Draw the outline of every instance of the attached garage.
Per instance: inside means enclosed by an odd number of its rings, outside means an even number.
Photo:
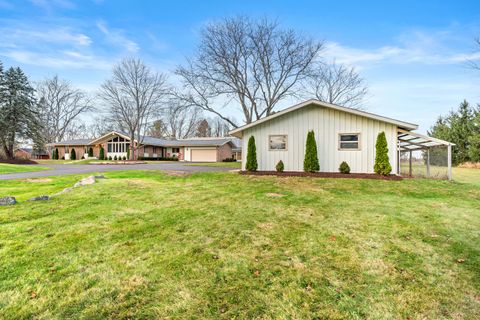
[[[191,148],[191,161],[196,162],[216,162],[217,160],[217,149],[215,148],[211,149],[199,148]]]

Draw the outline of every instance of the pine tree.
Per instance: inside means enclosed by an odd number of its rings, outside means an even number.
[[[11,159],[14,157],[14,151],[15,145],[20,138],[34,140],[39,130],[39,126],[37,107],[34,96],[34,91],[27,78],[20,68],[9,68],[0,78],[0,145],[3,149],[6,156]]]
[[[248,145],[247,156],[246,166],[246,170],[249,171],[256,171],[258,167],[256,152],[256,148],[254,136],[249,137]]]
[[[70,160],[76,160],[76,153],[74,148],[72,148],[70,155]]]
[[[88,157],[93,157],[93,149],[91,146],[88,150]]]
[[[313,131],[309,131],[307,135],[306,148],[305,156],[304,161],[304,171],[307,172],[316,172],[320,170],[317,152],[317,147],[315,138],[314,133]]]
[[[374,168],[374,172],[384,175],[388,175],[393,170],[389,162],[388,151],[388,146],[385,134],[383,131],[378,134],[376,142],[376,154]]]
[[[100,146],[99,154],[99,158],[100,160],[104,160],[105,159],[104,150],[103,146]]]

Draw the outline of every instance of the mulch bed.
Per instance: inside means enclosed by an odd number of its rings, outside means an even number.
[[[15,164],[20,164],[24,165],[33,164],[38,164],[38,163],[32,160],[28,159],[0,159],[0,163]]]
[[[355,173],[345,174],[334,172],[317,172],[313,173],[305,172],[291,172],[261,171],[256,171],[252,172],[246,171],[240,171],[240,174],[245,175],[268,176],[291,177],[306,177],[329,178],[339,178],[362,179],[368,179],[389,180],[393,180],[398,181],[404,179],[400,176],[394,175],[389,175],[385,176],[377,174],[361,173]]]

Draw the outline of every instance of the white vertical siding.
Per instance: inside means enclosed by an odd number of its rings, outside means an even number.
[[[375,154],[375,144],[378,133],[384,131],[386,135],[389,151],[389,157],[392,168],[392,173],[396,173],[397,157],[396,147],[397,139],[397,129],[395,125],[340,111],[312,105],[286,114],[243,131],[242,170],[245,168],[249,137],[253,135],[256,142],[257,152],[258,170],[275,170],[275,165],[280,160],[284,161],[285,171],[303,171],[303,163],[305,151],[306,137],[309,130],[313,130],[316,139],[321,172],[338,172],[338,167],[342,161],[346,161],[351,168],[351,172],[362,173],[373,173]],[[338,151],[339,133],[360,133],[360,150]],[[288,135],[288,146],[286,151],[272,151],[268,150],[269,135]]]

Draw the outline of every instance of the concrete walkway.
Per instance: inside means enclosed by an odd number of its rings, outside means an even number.
[[[70,164],[41,164],[37,166],[53,168],[50,170],[32,172],[14,173],[0,175],[0,180],[5,180],[22,179],[44,177],[71,174],[79,174],[97,172],[103,172],[123,170],[168,170],[172,171],[195,172],[229,171],[233,169],[232,168],[200,166],[189,166],[179,162],[170,162],[168,163],[153,163],[129,165],[109,165],[87,164],[80,165]]]

